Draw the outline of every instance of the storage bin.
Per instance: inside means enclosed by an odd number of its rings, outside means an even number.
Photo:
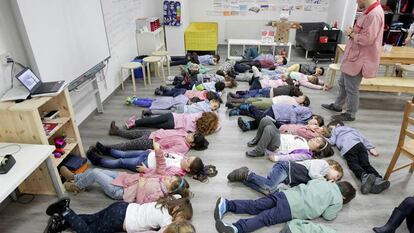
[[[218,43],[218,24],[214,22],[192,22],[185,31],[185,43],[186,51],[217,51]]]

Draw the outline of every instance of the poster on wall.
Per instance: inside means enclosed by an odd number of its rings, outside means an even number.
[[[178,1],[164,1],[163,7],[164,17],[164,25],[169,26],[181,26],[181,3]]]

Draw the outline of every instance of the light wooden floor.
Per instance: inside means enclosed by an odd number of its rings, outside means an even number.
[[[193,222],[198,232],[203,233],[216,232],[213,217],[213,210],[216,199],[221,196],[231,199],[253,199],[261,196],[240,184],[228,184],[226,177],[231,170],[245,165],[264,176],[273,164],[262,158],[256,159],[246,158],[244,153],[247,149],[246,142],[253,137],[254,132],[243,133],[237,128],[236,117],[230,118],[226,115],[226,109],[223,105],[219,111],[222,123],[222,130],[216,134],[209,137],[210,147],[207,151],[189,153],[201,157],[206,164],[216,164],[219,173],[207,183],[201,183],[188,178],[195,196],[192,201],[195,212]],[[325,223],[343,233],[365,233],[372,232],[371,227],[381,225],[387,219],[392,209],[406,197],[414,194],[414,178],[405,169],[391,177],[391,189],[379,195],[362,195],[359,191],[359,184],[347,168],[342,158],[336,151],[335,159],[345,166],[345,174],[344,179],[358,187],[357,197],[343,209],[336,220],[329,222],[319,219],[314,221]],[[384,173],[395,148],[400,128],[403,105],[411,97],[388,94],[362,93],[360,110],[357,117],[357,121],[349,124],[357,128],[376,145],[381,156],[377,158],[370,158],[373,165],[380,173]],[[111,120],[116,120],[118,124],[133,113],[140,113],[142,109],[137,107],[124,105],[125,97],[130,95],[147,96],[153,96],[153,89],[161,84],[160,79],[153,81],[153,85],[145,88],[139,80],[137,93],[133,93],[131,84],[127,83],[125,91],[116,91],[104,105],[105,113],[93,115],[79,127],[85,149],[98,140],[105,143],[112,143],[122,141],[120,138],[108,136],[107,131]],[[37,196],[34,201],[28,204],[9,203],[0,213],[0,232],[20,233],[35,232],[42,232],[47,220],[47,216],[44,212],[48,204],[54,201],[56,197],[46,196]],[[93,187],[88,191],[72,197],[72,208],[79,213],[92,213],[101,209],[113,202],[103,194],[99,188]],[[314,113],[323,115],[328,123],[331,114],[321,109],[319,104],[332,102],[337,94],[335,89],[330,92],[315,91],[303,88],[304,92],[311,97],[311,106]],[[285,224],[280,224],[275,226],[258,230],[257,233],[277,233]],[[292,62],[304,62],[304,51],[295,52]],[[246,216],[227,215],[225,221],[230,222]],[[407,232],[405,224],[396,232]],[[247,84],[243,83],[237,89],[247,89]],[[220,54],[225,55],[226,51],[222,47]],[[174,67],[172,74],[176,73],[178,69]]]

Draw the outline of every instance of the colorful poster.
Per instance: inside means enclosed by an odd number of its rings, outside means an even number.
[[[169,26],[181,26],[181,3],[178,1],[164,1],[163,7],[164,15],[164,25]]]

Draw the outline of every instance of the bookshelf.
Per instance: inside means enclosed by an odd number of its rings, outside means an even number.
[[[405,30],[396,30],[391,28],[391,24],[394,22],[400,22],[403,24],[402,28],[407,29],[409,28],[411,24],[414,20],[414,1],[410,0],[381,0],[381,4],[386,7],[384,8],[385,18],[385,24],[386,26],[384,32],[384,42],[393,41],[389,39],[393,39],[392,36],[396,37],[401,36],[400,41],[395,45],[401,46],[407,34]]]
[[[0,119],[2,119],[0,126],[0,142],[20,143],[41,144],[47,144],[54,145],[54,138],[64,133],[66,137],[66,144],[64,148],[65,154],[59,158],[55,158],[53,154],[51,156],[56,169],[67,155],[71,153],[85,157],[85,155],[78,128],[76,123],[68,90],[66,89],[54,97],[43,97],[35,98],[21,102],[22,103],[6,102],[0,103]],[[46,168],[46,164],[43,164],[34,172],[19,186],[19,190],[23,193],[53,195],[55,193],[50,176]],[[42,122],[41,116],[43,112],[53,111],[51,110],[59,110],[59,117],[48,121],[44,120]],[[44,129],[43,123],[58,124],[47,134]],[[63,184],[59,184],[63,193],[64,191]],[[58,176],[57,180],[62,180]]]

